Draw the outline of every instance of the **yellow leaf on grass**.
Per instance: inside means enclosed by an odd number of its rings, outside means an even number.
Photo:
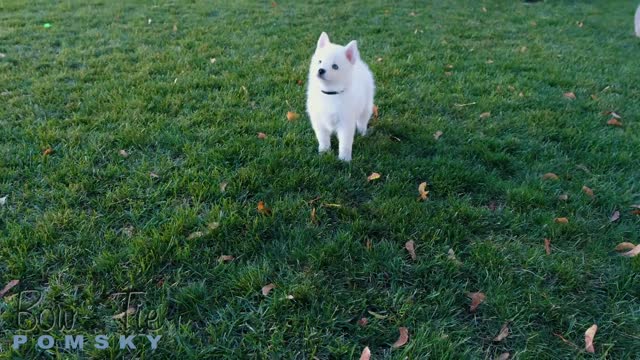
[[[549,255],[551,254],[550,241],[550,239],[546,238],[544,240],[544,245],[546,254]]]
[[[640,245],[637,245],[631,250],[627,252],[621,254],[622,256],[629,257],[634,257],[640,254]]]
[[[545,173],[542,177],[542,179],[547,180],[558,180],[559,178],[557,174],[549,172],[551,173]]]
[[[557,217],[559,218],[555,218],[554,221],[556,223],[562,224],[566,224],[569,223],[569,219],[565,217]]]
[[[257,207],[257,211],[261,214],[266,215],[270,215],[271,213],[271,209],[268,208],[263,201],[259,201]]]
[[[316,208],[314,206],[311,211],[311,219],[312,223],[316,224],[318,223],[317,214]]]
[[[582,187],[582,192],[591,197],[594,197],[594,193],[593,190],[585,185],[585,186]]]
[[[598,329],[598,326],[594,323],[591,327],[586,330],[585,335],[585,350],[590,353],[594,353],[595,352],[594,347],[594,343],[593,345],[595,335]]]
[[[289,121],[294,121],[298,119],[299,117],[299,115],[297,113],[289,111],[286,116]]]
[[[376,172],[374,172],[366,178],[368,179],[366,180],[371,181],[376,180],[380,178],[381,176],[382,175]]]
[[[443,132],[439,130],[437,131],[433,134],[434,139],[437,140],[443,135]]]
[[[127,307],[129,308],[124,312],[112,316],[112,319],[118,320],[119,319],[125,318],[126,316],[133,315],[136,313],[136,308],[132,306],[131,307]]]
[[[562,201],[567,201],[568,199],[568,195],[566,194],[562,194],[558,196],[558,199]]]
[[[611,119],[607,121],[607,124],[611,126],[621,127],[623,126],[622,122],[615,118],[611,118]]]
[[[50,147],[46,148],[43,152],[43,155],[48,156],[53,154],[54,152],[54,150]]]
[[[427,184],[426,182],[422,182],[419,186],[418,188],[419,196],[418,200],[422,200],[423,201],[428,199],[429,195],[429,191],[426,190],[427,186]]]
[[[234,260],[234,256],[228,255],[221,255],[218,259],[219,262],[229,262]]]
[[[563,94],[564,97],[571,100],[575,100],[576,99],[576,95],[572,92],[568,92]]]
[[[489,112],[485,112],[481,113],[479,117],[482,119],[485,119],[491,116],[491,113]]]
[[[228,184],[227,182],[224,182],[220,183],[219,187],[221,192],[225,192],[226,188]]]
[[[268,136],[265,133],[261,132],[260,131],[257,135],[258,139],[264,139]]]
[[[399,333],[400,333],[399,337],[396,341],[392,346],[394,348],[398,348],[403,346],[408,342],[409,338],[409,333],[407,328],[405,327],[400,327],[399,329]]]
[[[118,152],[121,157],[126,158],[129,156],[128,152],[126,150],[122,149],[120,150],[118,151],[120,152]]]

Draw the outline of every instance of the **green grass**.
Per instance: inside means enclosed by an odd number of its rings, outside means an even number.
[[[145,346],[124,357],[167,358],[356,359],[367,345],[376,359],[491,359],[506,351],[519,359],[637,359],[640,353],[640,258],[621,258],[612,249],[621,241],[640,242],[640,216],[630,214],[630,205],[640,203],[640,93],[639,40],[633,36],[634,5],[627,1],[551,1],[527,5],[519,1],[362,2],[362,7],[340,1],[266,1],[164,2],[130,5],[102,2],[1,0],[0,9],[0,127],[0,196],[9,195],[0,213],[0,287],[14,278],[22,281],[10,294],[33,289],[47,294],[35,312],[55,305],[78,315],[72,334],[158,333],[163,336],[155,353]],[[367,138],[356,138],[352,163],[338,162],[336,149],[321,157],[304,109],[307,63],[321,31],[327,31],[335,43],[358,39],[361,53],[375,74],[380,115]],[[123,358],[117,349],[40,352],[32,344],[19,352],[10,351],[11,336],[19,333],[17,295],[0,304],[0,340],[5,358]],[[159,312],[159,324],[124,327],[110,317],[123,310],[109,295],[124,291],[146,291],[139,314]],[[584,330],[598,323],[594,355],[584,352]],[[488,299],[470,314],[467,292],[483,291]],[[406,346],[391,350],[400,326],[408,327],[411,337]],[[622,115],[623,128],[606,126],[610,109]],[[428,181],[431,199],[418,203],[417,186]],[[512,334],[500,344],[492,341],[506,321]],[[403,246],[409,239],[416,242],[417,260],[412,262]],[[259,215],[255,207],[261,199],[272,209],[272,216]],[[65,335],[59,327],[26,333]],[[265,298],[259,289],[270,282],[278,286]],[[540,180],[547,171],[559,174],[559,181]],[[542,239],[551,238],[552,255],[546,256]],[[301,113],[299,121],[286,121],[286,111]],[[462,264],[457,265],[446,257],[451,247]],[[593,200],[581,192],[583,184],[595,190]],[[374,170],[383,178],[369,183],[365,178]],[[614,209],[623,214],[617,223],[608,222]],[[235,255],[233,262],[218,263],[219,255]],[[554,217],[569,217],[568,225],[554,224]],[[563,98],[565,92],[575,92],[576,101]],[[311,209],[316,208],[318,224],[311,222]],[[364,328],[356,323],[364,316],[370,321]],[[436,142],[432,134],[439,130],[445,134]],[[50,146],[55,152],[48,157],[41,153]],[[569,194],[568,202],[558,201],[559,194]],[[200,239],[188,236],[202,230]]]

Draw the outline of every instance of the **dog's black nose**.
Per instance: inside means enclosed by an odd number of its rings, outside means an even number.
[[[321,76],[326,73],[326,70],[322,68],[321,67],[318,71],[318,74]]]

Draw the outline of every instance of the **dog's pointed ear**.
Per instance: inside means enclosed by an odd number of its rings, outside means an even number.
[[[354,41],[349,42],[346,47],[345,54],[350,63],[353,64],[359,59],[359,53],[357,45],[357,41],[353,40]]]
[[[326,32],[322,32],[322,33],[319,38],[317,44],[317,48],[322,48],[326,46],[326,45],[330,43],[330,40]]]

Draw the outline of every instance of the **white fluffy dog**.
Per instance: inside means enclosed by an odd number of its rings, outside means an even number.
[[[339,141],[339,160],[350,161],[352,157],[352,147],[356,128],[360,134],[365,135],[368,123],[373,111],[374,87],[373,75],[366,64],[360,58],[356,40],[344,46],[331,43],[327,34],[323,32],[318,40],[316,49],[311,61],[307,93],[307,110],[316,136],[319,144],[319,152],[324,152],[330,149],[331,134],[336,133]]]
[[[640,37],[640,6],[639,6],[636,12],[635,17],[635,32],[638,37]]]

